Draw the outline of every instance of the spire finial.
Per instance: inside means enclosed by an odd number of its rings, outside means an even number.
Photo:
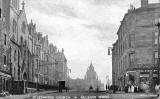
[[[22,9],[24,9],[25,3],[23,0],[22,5]]]
[[[91,66],[92,64],[92,59],[91,61]]]

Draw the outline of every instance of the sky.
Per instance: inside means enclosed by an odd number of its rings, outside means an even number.
[[[131,3],[137,7],[140,5],[140,0],[24,0],[26,4],[25,5],[25,9],[28,21],[29,23],[31,19],[36,23],[37,31],[49,36],[49,42],[57,46],[59,49],[64,48],[64,52],[68,62],[68,66],[71,70],[70,74],[71,78],[83,78],[91,62],[93,65],[97,73],[100,80],[104,83],[106,82],[106,78],[107,74],[111,80],[112,72],[112,56],[108,56],[108,47],[112,47],[112,44],[116,41],[117,37],[116,33],[117,33],[120,23],[120,22],[129,8]],[[158,2],[158,0],[151,0],[148,2]]]

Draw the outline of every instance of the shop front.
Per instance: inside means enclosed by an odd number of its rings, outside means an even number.
[[[154,87],[155,86],[157,81],[155,80],[157,80],[157,76],[156,72],[152,72],[151,70],[145,70],[142,72],[140,72],[140,84],[143,84],[141,83],[146,84],[146,83],[149,84],[153,83]]]

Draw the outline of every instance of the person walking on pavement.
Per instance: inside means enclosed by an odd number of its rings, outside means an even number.
[[[157,99],[160,99],[160,85],[156,85],[155,88],[157,95]]]
[[[131,92],[134,93],[134,86],[132,84],[131,88]]]

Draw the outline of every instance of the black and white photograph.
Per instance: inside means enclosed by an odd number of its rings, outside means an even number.
[[[160,0],[0,0],[0,99],[160,99]]]

